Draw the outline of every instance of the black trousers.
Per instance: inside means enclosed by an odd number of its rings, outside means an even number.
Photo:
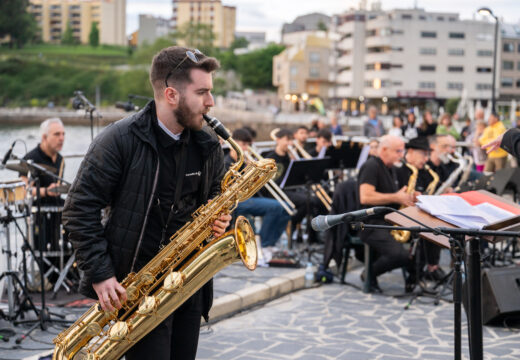
[[[408,252],[401,243],[397,242],[390,234],[389,230],[379,230],[381,229],[371,230],[367,229],[361,232],[361,236],[362,241],[369,245],[375,254],[372,269],[373,276],[376,277],[384,273],[400,267],[406,267],[408,271],[413,271],[413,265]]]
[[[126,360],[140,360],[144,359],[163,360],[194,360],[196,357],[202,312],[202,290],[199,290],[170,316],[142,339],[136,344],[125,354]]]

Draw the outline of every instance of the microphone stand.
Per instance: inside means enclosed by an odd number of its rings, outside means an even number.
[[[408,227],[398,226],[367,224],[360,222],[356,222],[351,225],[355,230],[372,229],[399,230],[409,231],[413,233],[431,233],[448,237],[454,261],[453,299],[454,303],[454,360],[461,360],[461,311],[462,289],[462,278],[461,265],[464,252],[463,242],[465,247],[467,269],[468,299],[468,309],[467,313],[468,323],[470,360],[483,360],[483,333],[480,264],[480,238],[484,236],[520,237],[520,232],[490,230],[468,229],[440,227],[433,228],[391,207],[384,207],[389,210],[396,212],[420,225]],[[471,237],[465,240],[466,236]]]
[[[94,124],[93,113],[96,109],[96,107],[84,96],[83,92],[78,90],[74,92],[75,97],[72,104],[75,109],[78,109],[85,108],[86,112],[88,112],[90,117],[91,139],[92,141],[93,139],[93,128]],[[100,116],[98,112],[98,114],[98,120]]]

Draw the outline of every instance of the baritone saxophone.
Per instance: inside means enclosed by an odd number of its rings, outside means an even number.
[[[243,153],[224,127],[217,119],[204,115],[205,121],[237,152],[238,158],[225,175],[221,183],[221,194],[207,204],[200,207],[192,214],[193,220],[187,223],[171,237],[169,243],[147,264],[137,273],[130,273],[121,283],[127,293],[127,300],[120,309],[113,312],[104,312],[98,303],[81,316],[72,326],[58,335],[54,340],[55,348],[53,356],[54,360],[75,359],[104,360],[121,358],[127,350],[146,335],[171,314],[220,270],[233,262],[241,260],[249,270],[255,270],[257,262],[257,249],[254,233],[248,221],[243,217],[238,218],[234,229],[217,238],[212,235],[211,225],[222,214],[232,212],[238,203],[251,197],[273,177],[276,171],[275,161],[271,159],[252,160],[242,171]]]

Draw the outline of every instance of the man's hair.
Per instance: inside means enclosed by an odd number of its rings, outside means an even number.
[[[57,118],[49,118],[42,122],[40,126],[40,134],[42,138],[43,136],[44,135],[48,135],[50,128],[51,125],[54,124],[61,124],[59,125],[63,126],[61,119],[56,117]]]
[[[448,136],[447,134],[439,134],[435,135],[432,135],[428,137],[428,141],[430,145],[435,144],[437,144],[439,139]]]
[[[187,84],[192,82],[191,75],[191,69],[200,69],[210,73],[216,70],[220,67],[218,60],[212,57],[208,57],[200,53],[196,53],[194,49],[176,46],[172,46],[163,49],[154,56],[150,71],[150,81],[154,90],[161,90],[165,88],[165,80],[168,75],[167,84],[178,89],[183,87]],[[198,62],[196,63],[187,57],[186,52],[191,51],[196,55]]]
[[[232,138],[237,141],[242,141],[248,143],[252,143],[253,138],[252,137],[251,133],[245,128],[240,128],[233,131]]]
[[[243,126],[242,129],[244,129],[248,131],[250,133],[251,137],[253,140],[257,137],[257,133],[254,129],[249,126]]]
[[[304,125],[301,125],[297,127],[294,131],[295,134],[298,130],[303,129],[307,131],[307,132],[309,131],[308,127]]]
[[[317,134],[317,138],[323,138],[328,141],[330,142],[332,138],[332,134],[330,130],[326,129],[321,129]]]
[[[282,127],[275,135],[275,137],[278,139],[280,139],[284,137],[288,137],[289,139],[293,139],[293,134],[290,130],[283,128]]]

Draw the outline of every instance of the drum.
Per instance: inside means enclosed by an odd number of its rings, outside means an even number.
[[[64,236],[61,222],[61,218],[63,207],[61,206],[40,206],[41,224],[41,230],[39,234],[36,230],[38,225],[37,206],[32,206],[33,219],[33,223],[35,227],[35,235],[34,237],[35,241],[34,248],[43,251],[46,257],[58,257],[64,255],[70,255],[71,251],[70,245],[65,241],[66,237]],[[43,238],[43,242],[40,244],[39,237],[40,233]]]
[[[20,179],[11,180],[0,182],[0,203],[5,206],[23,203],[25,201],[26,191],[26,184]]]

